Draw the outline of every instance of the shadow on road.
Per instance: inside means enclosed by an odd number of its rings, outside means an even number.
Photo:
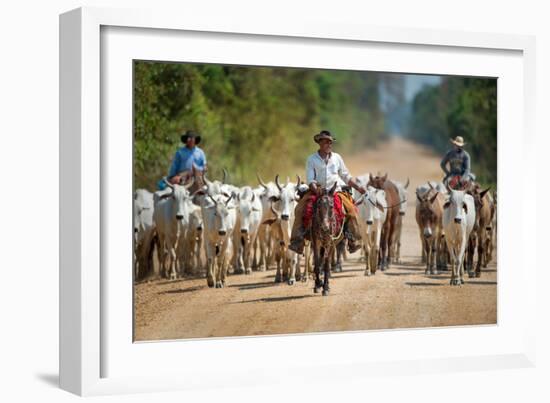
[[[237,288],[240,290],[248,290],[260,288],[264,288],[276,286],[280,285],[280,283],[275,283],[274,281],[271,281],[267,282],[263,282],[243,284],[232,284],[228,286],[231,288]]]
[[[170,290],[158,292],[159,295],[166,294],[182,294],[184,293],[196,291],[206,288],[206,286],[196,286],[192,287],[183,289]]]
[[[289,296],[280,297],[276,297],[260,298],[258,299],[235,302],[234,303],[245,303],[266,302],[278,302],[292,300],[297,300],[301,299],[314,297],[316,295],[311,295]]]
[[[495,281],[486,281],[480,280],[482,281],[478,281],[472,280],[474,281],[466,281],[466,284],[486,285],[495,285],[498,283]]]
[[[440,286],[443,285],[438,283],[420,282],[406,282],[405,284],[409,285],[410,286]]]

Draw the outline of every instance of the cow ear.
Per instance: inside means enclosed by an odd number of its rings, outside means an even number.
[[[376,207],[382,212],[384,212],[384,206],[381,205],[380,202],[377,201],[376,203]]]
[[[446,209],[450,206],[451,202],[449,201],[448,201],[444,203],[443,208]]]
[[[357,206],[358,206],[363,203],[364,199],[365,198],[361,198],[357,201],[354,200],[354,205]]]
[[[267,225],[271,225],[277,220],[274,218],[270,218],[272,219],[266,219],[266,220],[261,223]]]
[[[467,215],[468,212],[468,208],[466,203],[464,203],[463,206],[464,209]]]
[[[269,200],[272,202],[276,202],[280,200],[279,197],[275,196],[270,196]]]

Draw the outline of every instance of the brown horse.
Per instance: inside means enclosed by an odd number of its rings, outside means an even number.
[[[335,183],[330,190],[324,189],[315,201],[314,206],[311,228],[311,235],[312,247],[314,255],[314,269],[315,279],[314,292],[317,293],[322,289],[323,296],[327,296],[330,290],[329,283],[331,264],[331,258],[335,248],[343,239],[343,229],[344,223],[338,221],[334,212],[334,199],[335,189],[337,184]],[[324,274],[324,278],[321,282],[320,275],[320,271],[323,267]]]
[[[387,206],[387,215],[382,229],[380,245],[380,269],[383,271],[389,268],[390,261],[393,261],[394,246],[396,239],[397,222],[399,218],[400,200],[398,188],[389,180],[387,180],[387,173],[383,176],[377,175],[373,177],[369,172],[369,180],[367,186],[373,186],[374,188],[381,189],[385,191]]]

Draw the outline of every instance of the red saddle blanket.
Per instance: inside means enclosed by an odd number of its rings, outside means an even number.
[[[314,205],[317,199],[317,195],[312,195],[307,202],[304,213],[303,222],[304,228],[308,228],[310,225],[313,217],[314,209]],[[334,195],[334,212],[337,222],[340,226],[342,224],[345,217],[345,213],[340,196],[336,192]]]

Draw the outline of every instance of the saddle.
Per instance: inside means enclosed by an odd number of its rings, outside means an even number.
[[[304,228],[310,228],[315,208],[315,204],[318,198],[318,195],[312,195],[307,202],[307,204],[304,210],[303,224]],[[334,196],[334,207],[333,211],[336,219],[339,224],[343,224],[346,216],[346,212],[339,194],[335,192]]]

